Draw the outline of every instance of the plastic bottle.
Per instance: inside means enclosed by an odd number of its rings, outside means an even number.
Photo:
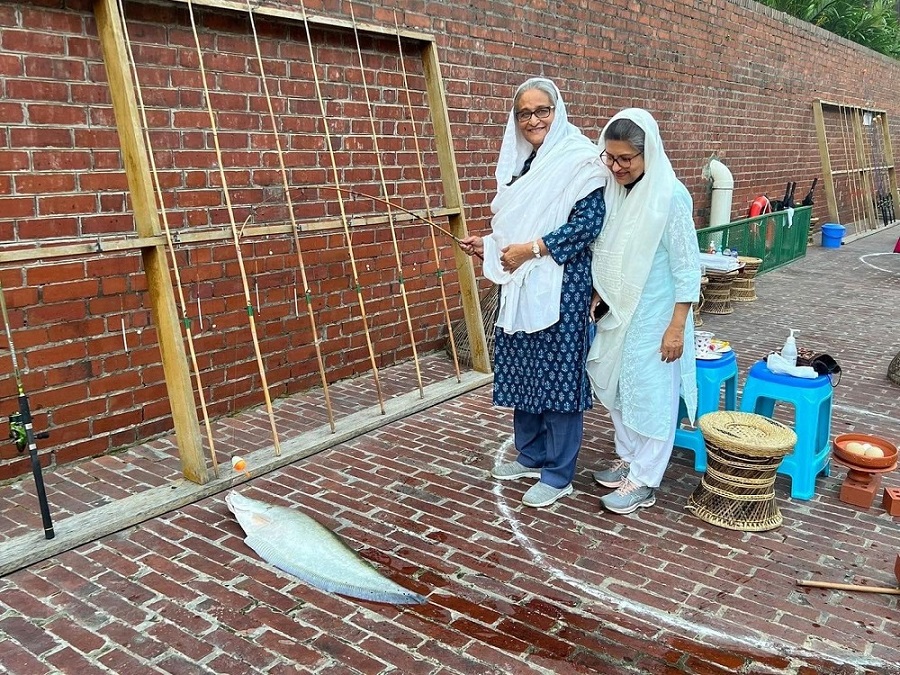
[[[794,329],[789,329],[790,333],[785,342],[780,354],[785,360],[789,362],[791,366],[795,366],[796,364],[798,352],[794,334]]]

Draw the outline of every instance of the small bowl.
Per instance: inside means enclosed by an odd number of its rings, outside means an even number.
[[[865,468],[878,469],[884,469],[893,466],[897,461],[898,449],[896,445],[882,438],[870,435],[857,433],[848,433],[836,437],[833,442],[833,447],[836,455],[846,463]],[[866,457],[846,451],[846,444],[853,442],[868,443],[881,448],[884,452],[885,457]]]

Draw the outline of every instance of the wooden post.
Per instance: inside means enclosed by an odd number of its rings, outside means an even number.
[[[823,105],[821,99],[813,102],[813,111],[822,167],[823,181],[826,197],[829,221],[833,223],[840,223],[830,156],[824,118]]]
[[[462,238],[468,235],[464,213],[447,107],[435,42],[426,42],[423,47],[422,56],[426,82],[426,86],[435,134],[435,140],[443,185],[445,203],[448,208],[458,209],[458,213],[449,217],[450,229],[455,237]],[[462,305],[469,339],[473,369],[480,372],[491,373],[491,364],[488,352],[478,291],[472,260],[458,247],[454,247],[455,260],[459,279]]]
[[[147,281],[153,319],[157,329],[160,351],[183,473],[186,479],[201,484],[208,482],[209,478],[203,454],[201,435],[180,324],[164,248],[160,245],[142,248],[143,265]],[[94,11],[104,58],[123,156],[123,161],[133,204],[136,229],[139,237],[152,237],[162,233],[154,195],[147,151],[140,125],[138,108],[118,8],[115,0],[95,0]]]

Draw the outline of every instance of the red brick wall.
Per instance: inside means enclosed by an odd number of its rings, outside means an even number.
[[[474,1],[469,3],[409,2],[354,4],[358,20],[392,27],[396,5],[401,26],[435,35],[442,64],[468,225],[475,232],[488,228],[493,167],[513,88],[529,75],[544,74],[559,83],[574,122],[594,139],[608,116],[624,106],[647,106],[657,117],[676,171],[693,193],[698,226],[708,216],[709,188],[700,171],[714,154],[728,164],[736,179],[734,217],[742,216],[757,193],[781,198],[787,180],[799,181],[798,196],[821,171],[811,108],[815,98],[900,112],[897,63],[745,0],[696,3],[612,0],[604,3]],[[133,221],[106,74],[89,1],[0,4],[0,240],[13,249],[134,231]],[[53,431],[41,445],[46,461],[62,462],[114,449],[172,428],[139,254],[119,253],[2,264],[0,272],[38,428]],[[229,223],[185,5],[128,3],[126,8],[169,224],[175,229],[227,232]],[[196,7],[235,221],[252,227],[286,223],[288,213],[247,16]],[[405,278],[419,353],[442,347],[445,332],[429,232],[422,224],[397,223],[402,272],[397,270],[389,227],[362,222],[384,207],[349,198],[345,206],[353,219],[353,247],[379,362],[383,367],[412,355],[397,281]],[[234,246],[221,242],[178,246],[177,257],[212,415],[262,402]],[[319,187],[331,181],[303,26],[257,17],[257,28],[290,176],[296,217],[302,224],[339,216],[334,190]],[[242,250],[251,286],[272,397],[312,387],[319,382],[291,236],[245,238]],[[346,244],[340,229],[304,232],[301,240],[330,380],[362,373],[369,365]],[[381,190],[352,32],[315,30],[314,36],[342,184],[377,194]],[[389,193],[409,208],[423,207],[413,138],[405,106],[396,40],[362,37],[362,47]],[[439,206],[440,181],[430,124],[426,120],[421,65],[410,42],[405,44],[418,135],[423,149],[431,207]],[[348,20],[346,2],[308,2],[308,11]],[[0,478],[24,469],[10,444],[0,447]],[[15,411],[13,380],[0,380],[0,415]],[[452,269],[452,251],[442,238],[440,267]],[[448,275],[451,303],[459,317],[454,276]],[[821,186],[814,215],[825,216]],[[300,294],[300,317],[294,311],[294,284]],[[198,296],[204,317],[202,333],[197,318]],[[123,350],[122,321],[130,348]]]

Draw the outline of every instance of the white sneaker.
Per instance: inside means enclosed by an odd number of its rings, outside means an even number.
[[[572,493],[574,488],[570,484],[562,488],[555,488],[543,482],[537,482],[523,495],[522,502],[525,505],[531,507],[545,507],[554,503],[559,499]]]
[[[599,485],[610,488],[619,488],[625,480],[629,472],[629,463],[623,460],[619,459],[607,469],[594,472],[592,477]]]
[[[638,509],[653,506],[655,502],[655,489],[645,486],[639,486],[626,479],[622,485],[613,492],[601,498],[601,503],[607,510],[619,514],[628,514]]]
[[[534,468],[526,467],[517,461],[514,461],[496,466],[491,470],[491,476],[499,480],[510,480],[528,477],[533,478],[540,478],[541,473],[539,468]]]

